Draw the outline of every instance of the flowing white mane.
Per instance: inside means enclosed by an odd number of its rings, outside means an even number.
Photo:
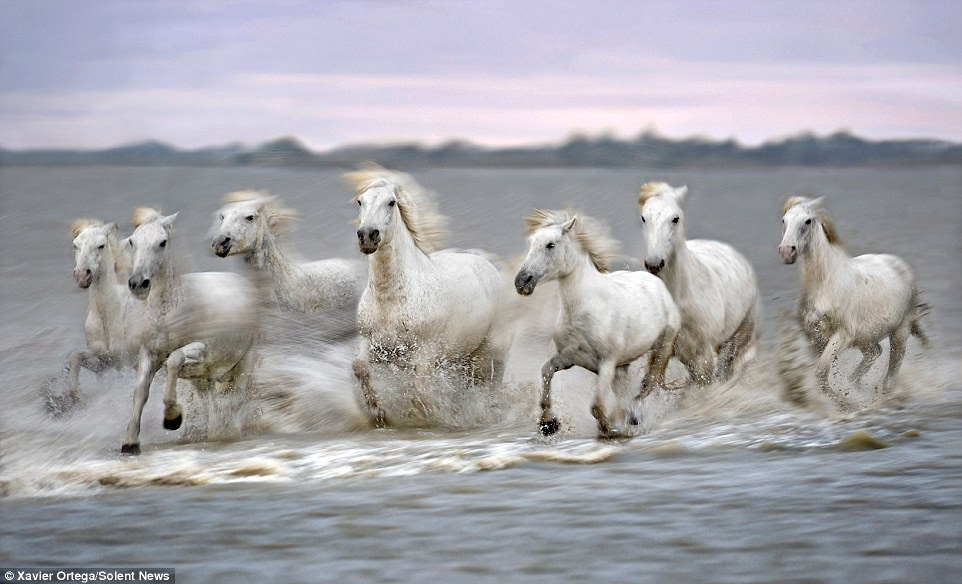
[[[447,218],[438,212],[435,193],[425,189],[408,174],[385,169],[377,165],[371,165],[357,171],[345,173],[344,178],[355,191],[354,203],[366,191],[375,187],[393,187],[396,195],[398,207],[403,221],[419,249],[428,254],[441,249],[447,236]]]
[[[610,237],[607,225],[600,220],[568,210],[551,210],[535,209],[524,218],[526,229],[526,235],[530,235],[541,228],[554,225],[561,225],[577,216],[572,232],[573,238],[589,256],[593,264],[599,272],[609,272],[610,265],[619,258],[619,247],[617,241]]]

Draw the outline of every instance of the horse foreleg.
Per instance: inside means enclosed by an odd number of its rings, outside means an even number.
[[[844,410],[849,409],[850,405],[836,392],[831,389],[829,382],[829,377],[832,366],[840,353],[850,344],[842,331],[835,332],[827,343],[824,351],[820,356],[816,364],[816,376],[820,389],[834,400],[839,408]]]
[[[881,354],[882,350],[879,344],[875,343],[874,345],[860,347],[863,356],[860,362],[849,377],[849,381],[859,383],[861,379],[868,371]]]
[[[133,405],[126,438],[121,450],[121,454],[136,455],[140,453],[139,436],[143,408],[148,398],[150,385],[154,375],[159,368],[159,360],[142,348],[138,362],[138,377],[133,396]]]
[[[608,360],[604,360],[599,363],[597,377],[596,394],[591,409],[592,416],[597,420],[600,437],[610,437],[613,433],[608,414],[607,398],[612,391],[612,385],[615,375],[615,362]]]
[[[172,352],[166,361],[167,377],[167,384],[163,399],[165,406],[163,422],[163,428],[170,430],[177,430],[183,422],[182,409],[177,402],[177,381],[184,367],[202,364],[206,356],[206,346],[200,342],[195,342],[184,346]]]
[[[557,371],[569,369],[573,364],[565,359],[559,354],[558,353],[543,365],[541,373],[542,389],[540,405],[541,409],[541,415],[539,423],[539,429],[543,436],[548,436],[554,434],[559,430],[560,426],[558,420],[554,415],[551,409],[552,405],[550,393],[552,378]]]
[[[380,407],[376,393],[372,385],[369,361],[369,346],[366,341],[361,340],[358,352],[352,364],[352,369],[355,376],[360,384],[363,398],[373,426],[377,428],[384,428],[387,424],[385,413]]]
[[[883,391],[890,392],[894,386],[895,378],[900,368],[904,356],[908,338],[911,333],[911,324],[902,323],[892,334],[890,338],[890,351],[888,368],[883,383]]]

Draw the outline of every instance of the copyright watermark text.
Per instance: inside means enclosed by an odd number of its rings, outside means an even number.
[[[5,568],[0,568],[0,583],[43,582],[73,582],[85,584],[90,583],[113,582],[157,582],[165,584],[175,584],[175,570],[166,568]]]

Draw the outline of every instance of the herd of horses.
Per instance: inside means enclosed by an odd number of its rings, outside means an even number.
[[[434,374],[441,366],[464,372],[465,386],[500,387],[514,334],[502,272],[483,251],[441,249],[447,220],[438,212],[435,197],[407,174],[374,166],[344,175],[356,194],[358,247],[368,260],[332,259],[303,263],[288,258],[278,240],[296,215],[267,193],[248,191],[228,194],[216,216],[210,245],[217,256],[242,255],[250,269],[248,277],[230,272],[181,273],[171,243],[177,216],[142,207],[134,212],[132,234],[120,240],[115,224],[81,219],[72,225],[76,285],[89,289],[89,308],[85,324],[87,349],[73,352],[68,359],[68,395],[79,396],[79,368],[136,367],[132,412],[121,453],[139,454],[141,416],[154,375],[166,369],[163,426],[177,430],[184,419],[177,393],[178,379],[188,380],[209,400],[236,400],[253,373],[258,335],[258,301],[300,314],[345,314],[360,342],[351,367],[358,383],[361,406],[375,427],[390,426],[371,367],[385,363],[413,373],[416,399],[430,399]],[[557,352],[542,366],[539,432],[550,436],[560,429],[552,408],[551,385],[554,374],[577,365],[597,375],[591,411],[602,437],[630,435],[630,426],[639,424],[637,404],[664,382],[668,361],[675,356],[698,386],[728,379],[752,351],[760,296],[752,266],[736,249],[718,241],[686,239],[686,188],[653,181],[641,187],[636,206],[647,247],[644,271],[609,271],[618,249],[602,221],[571,211],[533,210],[525,219],[529,248],[513,281],[516,293],[527,297],[543,282],[557,281],[561,308],[552,338]],[[850,376],[857,383],[883,351],[879,343],[888,337],[890,352],[882,390],[891,390],[911,334],[926,340],[918,321],[925,312],[912,271],[902,259],[888,254],[847,255],[819,198],[789,197],[783,211],[783,238],[777,250],[786,264],[800,262],[801,288],[797,319],[817,360],[815,373],[820,389],[838,400],[829,383],[831,366],[844,349],[855,346],[864,356]],[[631,387],[629,366],[648,354],[641,387]]]

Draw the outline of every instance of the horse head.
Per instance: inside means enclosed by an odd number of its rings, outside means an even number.
[[[782,219],[783,229],[783,235],[778,250],[784,264],[793,264],[797,259],[799,255],[807,252],[811,244],[816,227],[821,224],[821,204],[823,197],[812,199],[798,196],[789,198],[786,202]]]
[[[231,194],[225,197],[225,204],[215,215],[214,224],[211,231],[211,244],[214,254],[222,258],[230,255],[251,253],[259,246],[263,239],[266,230],[270,229],[272,220],[276,223],[276,219],[270,211],[270,206],[274,199],[261,193],[245,191]]]
[[[177,213],[164,217],[157,211],[151,209],[144,211],[138,210],[135,215],[135,230],[125,241],[132,260],[132,271],[127,283],[132,294],[143,301],[149,294],[151,289],[151,280],[164,272],[170,263],[168,242]]]
[[[395,226],[400,220],[400,215],[398,203],[398,191],[396,186],[386,181],[376,181],[365,190],[357,195],[355,199],[359,207],[357,236],[360,251],[367,255],[374,253],[378,250],[381,244],[390,241]]]
[[[535,229],[529,236],[529,248],[521,267],[515,278],[515,288],[520,295],[531,295],[539,281],[550,281],[571,272],[574,242],[570,236],[572,229],[578,220],[577,216],[573,216],[561,223],[547,224]]]
[[[679,242],[684,242],[684,203],[688,191],[687,186],[673,188],[665,183],[647,183],[641,187],[639,198],[639,215],[646,241],[647,255],[644,262],[646,270],[657,276],[672,258],[675,247]]]
[[[105,225],[91,221],[77,221],[73,227],[73,248],[75,256],[75,267],[73,273],[74,278],[78,286],[85,289],[100,278],[102,274],[113,270],[110,238],[116,233],[116,226],[113,222]]]

